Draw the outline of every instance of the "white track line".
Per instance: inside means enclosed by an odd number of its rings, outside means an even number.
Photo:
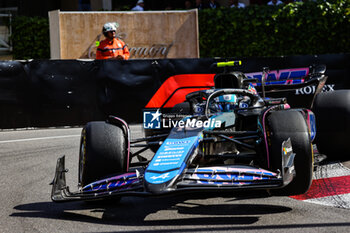
[[[44,140],[57,139],[73,137],[79,137],[82,135],[78,134],[80,135],[70,135],[60,136],[44,137],[34,138],[22,139],[10,140],[0,141],[0,144],[6,143],[19,142],[33,141],[38,140]]]

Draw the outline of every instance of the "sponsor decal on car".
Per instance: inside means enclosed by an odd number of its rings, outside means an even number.
[[[315,93],[316,92],[316,88],[318,88],[315,86],[309,86],[302,88],[298,89],[295,91],[295,95],[310,95]],[[335,84],[326,84],[328,85],[324,85],[322,89],[322,92],[329,92],[334,91]]]
[[[157,152],[150,163],[145,173],[145,178],[148,183],[157,184],[163,183],[169,181],[177,175],[181,173],[184,168],[185,163],[186,159],[197,146],[202,136],[199,135],[182,139],[176,139],[170,138],[166,139]]]
[[[165,179],[169,177],[169,173],[167,173],[157,176],[153,176],[149,178],[153,180],[160,179]]]
[[[307,76],[309,73],[309,68],[295,68],[293,69],[273,70],[269,72],[266,82],[267,85],[272,84],[297,84],[302,82],[299,78]],[[262,77],[262,72],[256,72],[254,73],[248,73],[245,75],[249,78],[253,78],[258,79],[261,83]]]
[[[166,145],[173,145],[182,144],[186,144],[190,143],[190,140],[180,140],[178,141],[170,141],[166,142]]]
[[[196,135],[195,137],[191,137],[184,139],[166,139],[150,163],[148,169],[152,170],[156,169],[158,171],[165,171],[169,169],[174,169],[174,167],[180,168],[180,167],[186,156],[194,145],[198,142],[199,139]]]

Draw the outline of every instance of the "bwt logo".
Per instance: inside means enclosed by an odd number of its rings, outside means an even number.
[[[160,129],[161,127],[161,118],[160,118],[162,114],[159,112],[159,108],[157,111],[144,111],[143,116],[143,124],[145,129]]]
[[[184,140],[186,141],[176,141],[168,142],[165,144],[170,145],[174,145],[183,144],[187,144],[191,142],[188,140]]]
[[[297,68],[293,69],[275,70],[269,72],[266,82],[270,82],[266,84],[295,84],[303,82],[300,80],[294,80],[292,79],[299,79],[308,75],[309,73],[309,68]],[[254,73],[249,73],[245,75],[249,78],[255,78],[259,80],[261,83],[262,77],[262,72],[256,72]]]

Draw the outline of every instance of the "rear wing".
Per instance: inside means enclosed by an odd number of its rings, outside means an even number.
[[[265,81],[265,91],[270,92],[282,91],[287,90],[294,90],[302,88],[308,86],[313,85],[317,85],[320,83],[325,83],[328,77],[325,75],[326,65],[320,65],[316,66],[312,66],[309,68],[302,68],[283,70],[278,71],[278,78],[274,78],[276,71],[269,72],[269,75]],[[255,86],[258,92],[261,92],[262,75],[256,75],[259,73],[255,73],[251,74],[246,74],[249,79],[256,79]],[[311,71],[309,74],[309,70]]]
[[[320,92],[327,79],[325,72],[325,65],[320,66],[275,70],[270,71],[265,82],[265,90],[267,97],[288,97],[288,101],[293,99],[296,97],[294,94],[296,90],[309,86],[315,86],[315,95]],[[149,101],[145,108],[148,109],[169,109],[179,103],[186,101],[186,95],[193,92],[206,89],[210,89],[214,87],[214,79],[215,73],[211,74],[185,74],[172,76],[166,79],[165,81]],[[252,83],[260,94],[262,94],[262,89],[261,85],[262,77],[262,72],[256,72],[254,73],[245,73],[246,78],[244,82]],[[232,66],[238,66],[242,64],[239,60],[232,62],[224,62],[214,63],[212,66],[216,69],[220,68],[228,69]],[[309,104],[297,107],[305,107],[309,108],[313,100],[308,96],[303,96],[303,98],[307,98],[307,101],[301,101]],[[299,103],[301,97],[297,97]]]

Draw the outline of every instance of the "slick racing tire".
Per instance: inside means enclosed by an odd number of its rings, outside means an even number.
[[[127,139],[123,130],[119,127],[100,121],[95,122],[89,122],[82,130],[80,147],[79,160],[79,185],[83,187],[88,184],[94,181],[107,177],[108,175],[112,175],[118,173],[126,172],[128,160],[127,155]]]
[[[316,96],[313,107],[313,111],[316,117],[316,130],[317,130],[315,142],[320,153],[325,154],[330,159],[346,159],[350,158],[350,148],[348,140],[350,132],[350,90],[337,90],[337,91],[321,93]]]
[[[285,188],[272,190],[270,191],[275,195],[281,195],[285,196],[302,194],[307,192],[312,182],[313,168],[313,154],[311,141],[307,124],[303,116],[300,112],[293,110],[283,110],[279,111],[273,112],[267,118],[268,138],[270,162],[270,170],[276,171],[278,169],[282,172],[282,143],[290,138],[292,145],[293,153],[295,153],[294,165],[295,171],[295,175],[292,181]]]

